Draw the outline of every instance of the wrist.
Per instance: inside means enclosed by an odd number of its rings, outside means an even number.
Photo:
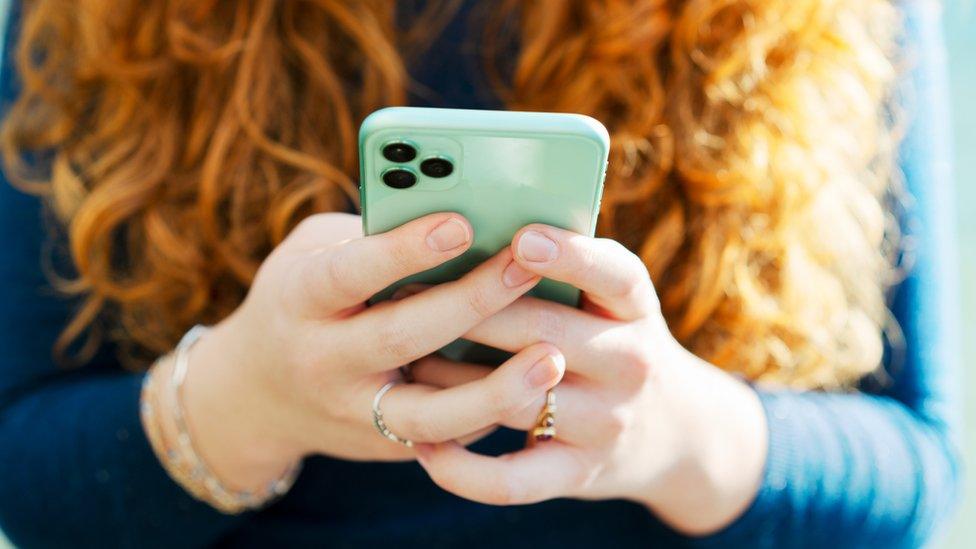
[[[679,347],[677,365],[666,370],[662,390],[662,396],[679,438],[673,460],[668,468],[646,489],[643,503],[673,528],[689,535],[706,535],[717,531],[730,524],[744,512],[755,497],[761,483],[767,450],[767,428],[761,403],[753,390],[744,383]]]
[[[248,370],[236,359],[235,331],[223,322],[207,333],[188,352],[189,365],[181,393],[181,397],[186,426],[196,452],[220,482],[230,489],[241,491],[257,491],[278,478],[304,455],[297,445],[280,434],[278,413],[279,407],[270,402],[269,395],[254,383],[247,374]],[[160,427],[168,446],[172,448],[178,435],[172,412],[176,404],[170,385],[175,364],[174,356],[161,360],[154,375],[161,381],[158,397],[161,408],[167,412],[161,414]]]

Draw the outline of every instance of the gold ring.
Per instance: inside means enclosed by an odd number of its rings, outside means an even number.
[[[557,433],[555,425],[556,400],[554,391],[551,389],[546,392],[546,401],[536,421],[536,424],[531,433],[535,441],[540,442],[553,439]]]

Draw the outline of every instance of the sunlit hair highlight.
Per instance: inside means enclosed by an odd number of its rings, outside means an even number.
[[[613,147],[599,232],[622,241],[643,258],[656,285],[668,323],[678,339],[700,357],[750,378],[810,388],[847,385],[879,366],[888,318],[884,292],[895,276],[890,259],[895,233],[890,208],[896,138],[889,109],[896,72],[892,60],[899,15],[886,0],[579,0],[527,2],[504,0],[486,20],[486,66],[510,109],[580,112],[599,118],[611,131]],[[56,345],[62,355],[73,341],[90,341],[80,352],[84,360],[101,340],[100,326],[135,366],[169,349],[190,324],[221,320],[240,302],[260,262],[298,221],[312,213],[356,207],[356,127],[365,115],[380,106],[404,104],[410,81],[402,52],[419,52],[429,36],[455,8],[457,1],[434,3],[405,31],[399,31],[395,2],[388,0],[111,0],[28,0],[17,55],[23,90],[3,125],[2,146],[7,172],[19,187],[42,196],[65,228],[75,275],[59,285],[84,303]],[[26,162],[41,155],[51,162]]]

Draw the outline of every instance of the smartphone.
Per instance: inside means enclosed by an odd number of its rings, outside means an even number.
[[[390,107],[373,112],[362,123],[359,136],[361,173],[360,188],[364,234],[369,235],[384,232],[417,218],[434,212],[456,212],[466,217],[474,228],[472,247],[462,255],[435,268],[401,280],[374,297],[374,301],[387,299],[398,287],[415,282],[434,284],[455,280],[507,246],[520,228],[532,223],[544,223],[592,236],[595,230],[609,151],[609,134],[602,124],[589,116],[574,114],[400,107]],[[576,307],[580,291],[566,284],[544,279],[529,294]]]

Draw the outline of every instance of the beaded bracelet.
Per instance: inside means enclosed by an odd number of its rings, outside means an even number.
[[[294,483],[300,468],[300,462],[293,465],[282,475],[258,491],[239,491],[226,488],[195,450],[186,420],[182,398],[182,387],[187,374],[189,349],[209,330],[203,326],[195,326],[182,338],[175,351],[175,365],[168,387],[173,404],[173,421],[176,428],[176,448],[167,448],[162,435],[159,418],[155,415],[152,396],[156,394],[154,381],[156,366],[151,369],[144,382],[141,411],[144,423],[147,427],[147,435],[169,475],[189,493],[194,497],[209,504],[223,513],[234,514],[261,507],[286,493]]]

